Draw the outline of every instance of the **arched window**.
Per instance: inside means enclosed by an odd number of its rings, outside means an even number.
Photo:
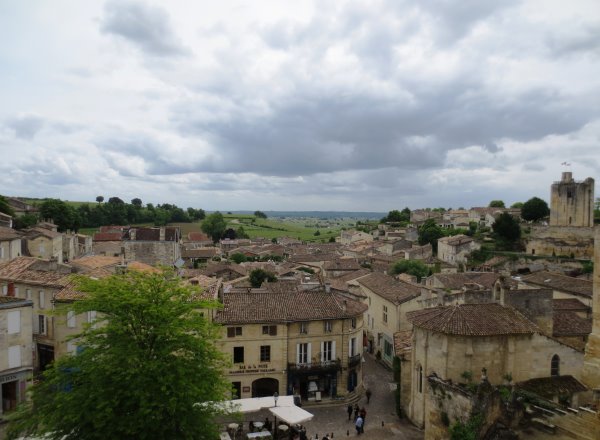
[[[551,376],[559,376],[560,374],[560,360],[559,356],[556,354],[552,357],[551,364]]]
[[[422,393],[423,375],[423,371],[422,366],[419,366],[418,369],[418,389],[419,393]]]

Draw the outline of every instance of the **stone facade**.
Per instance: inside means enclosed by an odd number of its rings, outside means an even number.
[[[574,181],[571,172],[563,172],[561,180],[552,184],[551,191],[551,201],[550,226],[565,226],[586,227],[591,228],[594,224],[594,179],[588,178],[582,182],[578,182]]]
[[[587,341],[582,374],[582,380],[585,385],[594,390],[600,391],[600,228],[597,227],[595,231],[595,248],[594,269],[593,290],[592,311],[593,319],[592,332],[589,336]],[[597,392],[595,397],[600,398]]]
[[[531,228],[531,233],[526,245],[526,253],[533,255],[560,256],[572,256],[576,258],[592,258],[594,251],[594,235],[593,228],[569,226],[535,226]]]
[[[126,261],[137,261],[151,265],[161,265],[171,267],[181,256],[180,246],[178,242],[172,241],[121,241]]]
[[[0,297],[0,420],[5,412],[6,413],[15,409],[17,404],[25,400],[25,390],[31,382],[33,362],[32,355],[32,302],[13,297]]]

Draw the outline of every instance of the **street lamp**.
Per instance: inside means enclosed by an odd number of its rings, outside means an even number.
[[[279,398],[278,392],[273,393],[274,403],[275,408],[277,406],[278,396]]]
[[[277,439],[277,418],[275,414],[274,415],[274,438]],[[277,404],[277,401],[279,397],[278,392],[274,392],[273,396],[274,400],[274,405],[276,408]]]

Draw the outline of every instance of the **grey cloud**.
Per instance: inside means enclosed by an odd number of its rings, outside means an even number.
[[[16,137],[27,140],[30,140],[44,127],[45,123],[44,119],[40,117],[32,115],[26,115],[13,118],[6,121],[5,125],[14,131]]]
[[[181,42],[171,27],[168,14],[164,9],[131,1],[115,1],[105,3],[105,14],[101,23],[101,29],[103,33],[119,36],[139,47],[145,53],[155,56],[174,56],[190,54],[190,51]]]
[[[547,38],[547,44],[552,54],[559,56],[567,56],[586,53],[589,53],[597,56],[600,55],[600,22],[595,24],[565,29],[559,34],[553,34]]]

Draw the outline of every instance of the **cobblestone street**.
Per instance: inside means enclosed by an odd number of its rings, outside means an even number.
[[[395,413],[395,408],[392,378],[392,373],[376,362],[372,356],[365,354],[364,373],[365,386],[372,390],[372,395],[369,405],[364,395],[358,403],[359,407],[365,407],[367,413],[364,432],[360,437],[365,440],[385,439],[392,438],[396,439],[417,440],[423,439],[423,432],[416,428],[405,419],[399,419]],[[305,424],[308,438],[315,439],[316,434],[320,440],[326,433],[333,434],[335,439],[357,436],[353,421],[348,419],[346,404],[341,406],[322,408],[311,406],[304,408],[314,414],[314,418]]]

